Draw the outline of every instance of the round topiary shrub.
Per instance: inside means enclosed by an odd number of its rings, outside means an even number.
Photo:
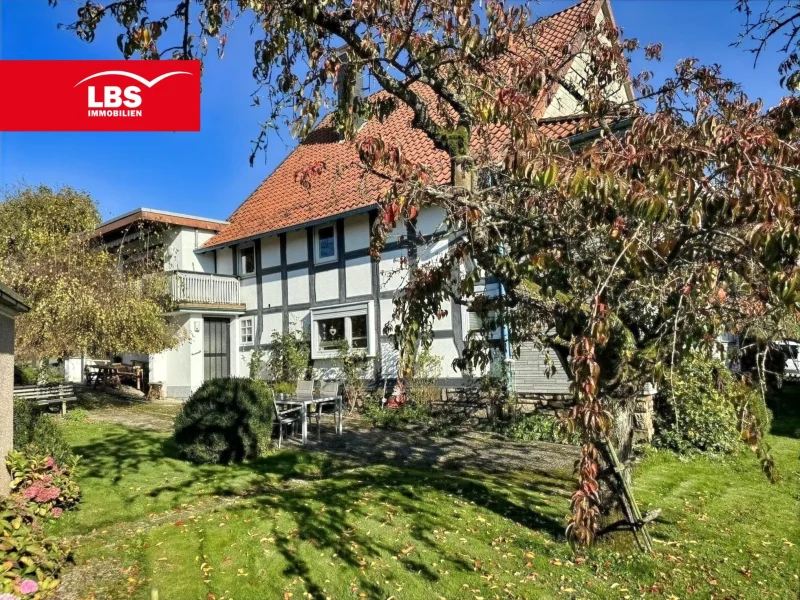
[[[183,457],[197,463],[227,463],[243,461],[261,456],[269,446],[271,437],[273,409],[269,391],[263,382],[242,378],[220,378],[207,381],[189,398],[176,418],[174,438]]]

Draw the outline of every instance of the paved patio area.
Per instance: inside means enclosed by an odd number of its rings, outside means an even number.
[[[310,451],[321,451],[347,460],[398,464],[459,470],[477,469],[486,472],[505,472],[521,470],[548,472],[571,472],[579,451],[574,447],[540,442],[518,443],[499,436],[478,432],[465,428],[455,430],[446,435],[433,435],[421,429],[389,430],[375,428],[357,417],[345,417],[343,436],[335,436],[333,418],[323,419],[321,440],[317,441],[316,424],[312,419],[309,424],[309,443],[305,448]],[[148,402],[137,390],[124,387],[113,392],[85,392],[82,404],[89,408],[89,420],[110,422],[140,429],[168,432],[172,430],[173,419],[181,407],[181,401],[167,400]],[[290,438],[284,442],[284,447],[299,449],[303,448],[298,438]]]
[[[521,470],[548,472],[571,472],[578,457],[578,447],[539,442],[518,443],[499,436],[475,431],[467,428],[455,430],[446,435],[432,435],[423,430],[407,429],[398,431],[375,428],[359,419],[345,419],[344,432],[340,437],[335,435],[332,421],[323,424],[321,441],[316,441],[316,425],[309,433],[310,442],[306,448],[312,451],[320,451],[347,459],[355,459],[365,462],[376,462],[461,470],[477,469],[486,472],[505,472]],[[291,439],[286,446],[302,448],[297,439]]]

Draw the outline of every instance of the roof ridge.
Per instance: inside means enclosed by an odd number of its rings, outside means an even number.
[[[557,16],[561,14],[579,7],[585,4],[599,3],[604,0],[580,0],[576,3],[546,16],[541,17],[531,24],[535,25],[549,19]]]

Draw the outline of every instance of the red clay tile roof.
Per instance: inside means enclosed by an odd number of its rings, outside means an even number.
[[[229,218],[231,224],[205,244],[205,249],[266,233],[284,230],[357,210],[375,206],[377,197],[386,184],[374,176],[365,176],[358,167],[359,159],[355,144],[340,141],[337,133],[331,125],[331,117],[326,117],[286,158],[273,172]],[[407,154],[430,165],[438,182],[445,183],[450,179],[449,164],[444,153],[435,149],[432,142],[422,131],[411,128],[412,110],[403,104],[399,106],[384,122],[370,121],[361,129],[360,136],[383,135],[386,140],[401,144]],[[296,181],[296,173],[318,161],[324,161],[327,168],[314,178],[308,190]]]
[[[595,18],[602,6],[602,2],[595,0],[582,0],[576,4],[538,21],[532,29],[535,37],[535,45],[531,46],[539,49],[548,56],[553,56],[561,53],[565,47],[572,46],[576,40],[577,34],[583,22],[587,17]]]
[[[206,243],[203,248],[208,249],[267,234],[291,229],[362,209],[374,207],[385,184],[375,176],[364,176],[357,167],[359,160],[355,144],[340,141],[328,116],[305,138],[229,218],[230,224]],[[431,140],[422,132],[411,127],[412,111],[405,105],[399,102],[397,107],[383,123],[371,119],[360,131],[359,137],[380,135],[388,142],[399,144],[411,160],[428,164],[437,183],[447,183],[450,179],[449,159],[444,152],[435,149]],[[536,26],[538,48],[546,52],[559,52],[575,40],[582,20],[588,15],[595,16],[602,6],[602,0],[585,0],[538,22]],[[579,133],[580,119],[571,118],[542,120],[540,130],[550,137],[563,138]],[[318,161],[325,161],[326,170],[314,177],[309,190],[296,181],[296,173]],[[499,135],[493,136],[490,152],[498,152],[504,137],[498,129]],[[536,114],[540,117],[547,105],[546,101],[537,105]]]

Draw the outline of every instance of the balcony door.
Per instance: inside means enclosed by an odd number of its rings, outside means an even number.
[[[230,321],[226,319],[204,318],[204,380],[222,377],[228,377],[230,373]]]

